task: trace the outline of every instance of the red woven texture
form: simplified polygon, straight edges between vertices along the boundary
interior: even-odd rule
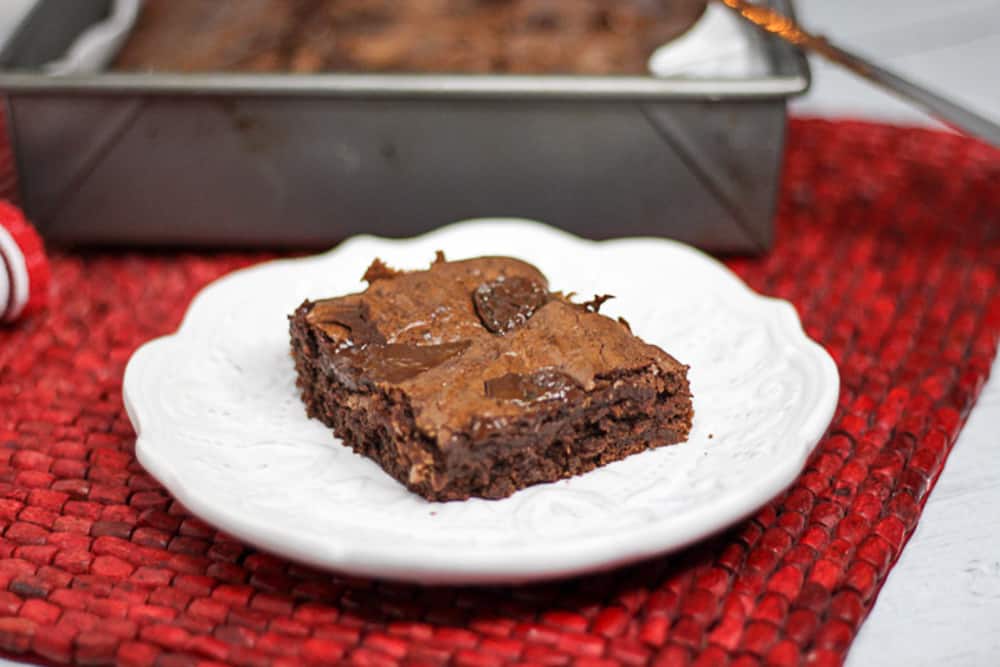
[[[211,279],[261,258],[252,255],[54,254],[52,307],[0,335],[0,649],[53,662],[184,665],[207,660],[247,665],[346,662],[369,665],[396,663],[498,665],[510,663],[565,664],[829,665],[839,663],[916,522],[923,504],[992,365],[1000,329],[1000,155],[974,142],[945,134],[861,124],[796,121],[791,126],[776,250],[766,257],[729,262],[754,288],[793,301],[809,333],[829,348],[842,370],[842,397],[833,424],[795,485],[751,519],[694,549],[602,575],[522,588],[425,588],[332,576],[288,563],[229,539],[186,513],[142,470],[133,457],[134,436],[122,408],[120,392],[124,363],[139,343],[175,329],[192,294]]]

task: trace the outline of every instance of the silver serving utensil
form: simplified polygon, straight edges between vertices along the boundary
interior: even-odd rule
[[[1000,125],[993,122],[939,95],[832,43],[824,37],[813,34],[803,29],[795,20],[771,9],[759,6],[745,0],[718,0],[758,27],[804,49],[814,52],[870,81],[879,85],[927,112],[958,131],[980,139],[1000,149]]]

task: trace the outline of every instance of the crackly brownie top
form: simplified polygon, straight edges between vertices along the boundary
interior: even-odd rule
[[[442,445],[473,423],[501,423],[519,418],[540,402],[570,399],[592,389],[600,376],[649,368],[666,373],[684,368],[672,356],[632,335],[625,323],[597,313],[603,296],[584,304],[574,303],[562,294],[550,291],[545,276],[534,266],[513,258],[485,257],[461,261],[446,261],[441,253],[428,270],[397,272],[376,259],[363,278],[370,284],[364,292],[304,304],[307,322],[326,335],[321,338],[329,347],[330,370],[348,387],[400,390],[409,398],[418,427]]]
[[[293,72],[347,71],[384,72],[634,73],[645,74],[650,53],[689,28],[704,11],[704,0],[145,0],[138,22],[114,66],[125,70]]]

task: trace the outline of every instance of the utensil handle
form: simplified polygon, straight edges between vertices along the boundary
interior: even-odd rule
[[[824,37],[812,33],[799,26],[795,20],[772,9],[747,0],[718,0],[758,27],[806,50],[815,52],[911,102],[959,131],[982,140],[1000,149],[1000,125],[954,103],[937,94],[832,43]]]
[[[825,40],[825,48],[820,51],[830,59],[848,68],[863,77],[910,101],[927,112],[959,131],[978,138],[1000,149],[1000,125],[989,120],[919,85]]]

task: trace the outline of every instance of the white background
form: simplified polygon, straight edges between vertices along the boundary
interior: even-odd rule
[[[993,373],[932,494],[913,538],[893,569],[873,611],[851,649],[848,667],[875,665],[923,665],[986,666],[1000,663],[1000,361],[995,363]],[[819,29],[846,46],[854,48],[1000,122],[1000,0],[798,0],[799,16],[807,26]],[[811,94],[792,105],[797,114],[864,117],[897,122],[926,124],[932,121],[893,98],[831,66],[813,60],[814,84]],[[9,19],[31,0],[3,0],[0,9],[0,42],[5,35]]]

